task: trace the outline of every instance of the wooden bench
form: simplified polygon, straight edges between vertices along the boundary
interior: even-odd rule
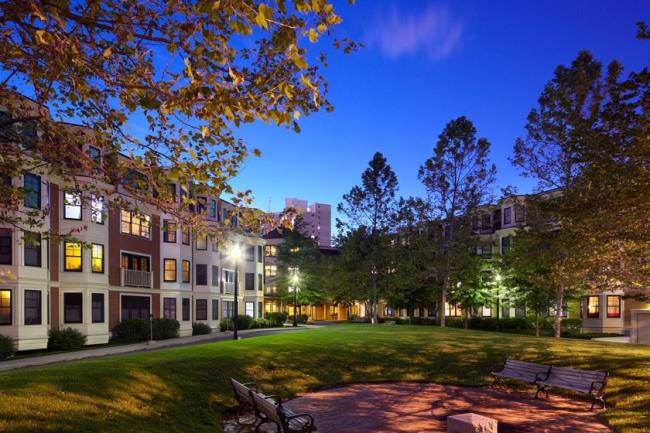
[[[250,392],[253,391],[258,392],[258,386],[254,383],[242,383],[232,378],[229,379],[233,389],[235,398],[239,404],[236,422],[241,425],[251,426],[256,424],[258,420],[257,416],[252,422],[245,422],[241,419],[250,412],[256,410]]]
[[[281,405],[281,400],[274,401],[267,396],[251,390],[250,395],[252,399],[256,414],[260,421],[256,426],[255,433],[259,433],[261,425],[267,423],[271,423],[275,424],[277,433],[309,433],[316,430],[313,417],[308,414],[296,414]]]
[[[537,390],[535,398],[543,391],[548,399],[548,388],[550,387],[563,389],[591,395],[592,399],[591,412],[597,403],[602,409],[606,408],[604,399],[608,376],[608,372],[599,372],[552,366],[548,375],[545,379],[536,380]]]
[[[501,370],[499,371],[492,371],[491,373],[494,378],[495,383],[501,379],[506,378],[520,380],[530,384],[534,384],[538,381],[546,379],[551,369],[550,366],[528,362],[507,358]]]

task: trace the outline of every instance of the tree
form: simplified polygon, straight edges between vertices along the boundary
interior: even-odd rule
[[[102,195],[112,202],[119,198],[113,194],[120,183],[139,204],[149,204],[192,225],[201,225],[203,216],[184,212],[197,201],[189,195],[178,206],[173,203],[167,184],[170,180],[194,187],[194,196],[232,194],[235,205],[251,204],[250,191],[234,192],[230,183],[249,153],[259,155],[234,134],[237,127],[258,120],[299,131],[298,117],[332,107],[326,98],[327,83],[320,71],[326,63],[325,55],[311,56],[306,45],[328,35],[342,21],[327,0],[301,1],[195,1],[154,0],[145,2],[103,1],[51,2],[8,1],[0,3],[0,152],[0,173],[15,177],[26,171],[41,169],[62,183],[93,195]],[[21,214],[19,205],[25,192],[22,188],[3,186],[0,196],[0,222],[26,227],[43,221],[44,214]],[[103,163],[78,150],[80,142],[90,143],[105,156]],[[334,40],[334,45],[348,52],[356,47],[353,42]],[[121,181],[138,172],[139,180],[129,183]],[[79,128],[59,120],[80,122]]]
[[[470,120],[462,116],[449,122],[440,134],[432,156],[420,167],[419,176],[426,189],[430,221],[439,221],[443,228],[440,247],[441,268],[438,272],[441,282],[440,324],[445,327],[445,303],[453,281],[461,281],[464,265],[473,255],[471,247],[476,241],[471,225],[471,218],[478,206],[489,197],[490,189],[495,177],[496,167],[488,161],[490,144],[486,138],[476,138],[476,129]]]
[[[344,234],[342,239],[360,241],[348,251],[361,254],[364,262],[369,266],[368,273],[360,277],[368,281],[369,293],[368,299],[373,323],[377,323],[378,316],[377,307],[380,288],[386,286],[389,265],[387,257],[388,251],[386,247],[388,233],[392,229],[397,203],[396,193],[398,188],[398,181],[396,176],[386,159],[381,153],[377,152],[369,163],[369,167],[362,173],[362,181],[360,186],[354,186],[348,193],[343,196],[343,201],[337,207],[338,212],[346,218],[337,220],[337,228]]]
[[[281,299],[293,304],[294,296],[293,290],[297,288],[296,297],[298,305],[316,305],[324,299],[324,294],[322,287],[320,260],[321,260],[320,252],[315,242],[301,233],[302,219],[297,217],[292,230],[285,230],[284,241],[278,247],[277,259],[278,267],[278,276],[277,281]]]

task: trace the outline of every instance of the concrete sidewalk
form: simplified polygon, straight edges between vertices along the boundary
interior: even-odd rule
[[[9,360],[0,362],[0,371],[4,371],[27,367],[40,366],[76,360],[118,355],[123,354],[147,351],[152,351],[169,348],[232,340],[232,331],[208,334],[157,341],[152,344],[146,342],[125,345],[91,348],[75,351]],[[302,325],[298,327],[270,328],[239,331],[239,339],[290,332],[294,332],[311,329],[320,328],[320,326],[312,325]]]

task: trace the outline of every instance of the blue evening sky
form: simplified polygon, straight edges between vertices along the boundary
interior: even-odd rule
[[[353,7],[342,1],[338,12],[345,19],[339,33],[365,43],[365,48],[352,55],[330,54],[330,68],[325,71],[330,83],[329,97],[336,110],[331,113],[320,113],[301,120],[302,133],[298,134],[272,126],[258,125],[239,131],[250,146],[261,148],[262,158],[249,158],[235,182],[237,189],[253,189],[257,208],[280,211],[287,196],[336,205],[350,188],[360,182],[360,175],[376,150],[383,153],[398,175],[401,195],[423,195],[423,189],[417,178],[418,168],[431,154],[438,135],[448,121],[464,114],[474,122],[480,136],[488,138],[492,145],[491,159],[498,167],[497,187],[516,185],[521,192],[529,192],[534,186],[530,180],[521,178],[508,161],[516,137],[522,135],[526,117],[557,65],[570,63],[583,48],[590,51],[602,62],[619,59],[627,70],[637,70],[649,64],[650,43],[636,40],[635,22],[642,20],[650,23],[650,0],[493,1],[358,0]]]

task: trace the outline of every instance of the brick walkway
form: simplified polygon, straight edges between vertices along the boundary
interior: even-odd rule
[[[554,396],[547,400],[533,400],[534,393],[502,389],[470,388],[432,384],[403,383],[399,384],[362,384],[325,390],[301,396],[286,403],[294,411],[311,413],[315,418],[319,433],[446,433],[446,418],[450,415],[468,412],[474,412],[499,420],[499,433],[566,433],[611,433],[612,430],[600,423],[594,413],[589,412],[589,405],[583,400],[573,401]]]

